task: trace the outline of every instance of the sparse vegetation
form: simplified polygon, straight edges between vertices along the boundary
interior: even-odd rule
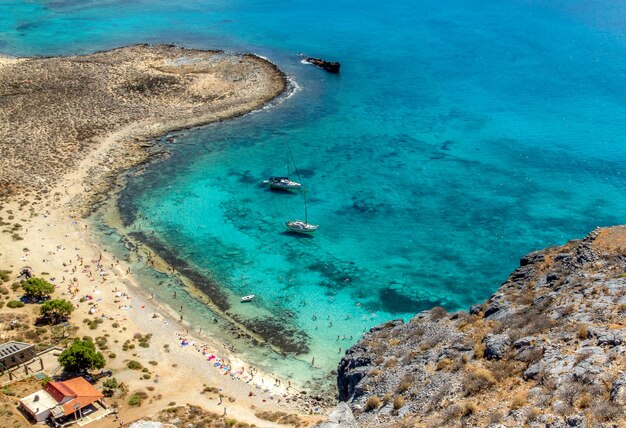
[[[295,427],[300,427],[303,423],[303,422],[298,415],[277,411],[278,412],[264,411],[255,412],[255,416],[261,419],[277,423]]]
[[[476,366],[467,366],[462,382],[464,391],[466,396],[474,395],[487,389],[494,385],[496,381],[492,373],[488,369]]]
[[[393,405],[394,409],[397,410],[401,408],[405,405],[405,399],[401,396],[397,396],[394,398]]]
[[[584,340],[588,338],[588,328],[586,325],[582,324],[578,326],[577,335],[578,338],[582,340]]]
[[[23,302],[14,300],[10,300],[6,305],[10,308],[13,309],[17,308],[21,308],[25,306],[25,305]]]
[[[524,391],[519,393],[514,396],[510,406],[511,410],[516,410],[526,405],[527,403],[527,393]]]
[[[127,367],[132,370],[139,370],[143,369],[143,367],[141,363],[135,360],[132,360],[127,363]]]
[[[365,411],[369,411],[377,409],[381,404],[381,400],[378,396],[374,395],[368,398],[365,404]]]

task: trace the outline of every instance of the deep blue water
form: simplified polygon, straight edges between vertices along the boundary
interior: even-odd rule
[[[302,334],[310,353],[297,358],[308,362],[314,354],[321,366],[330,367],[363,330],[390,318],[405,317],[437,304],[456,311],[487,298],[510,273],[525,253],[581,236],[598,226],[625,222],[625,103],[626,3],[618,1],[397,1],[390,4],[376,1],[187,1],[183,6],[170,1],[17,1],[0,3],[0,51],[18,56],[81,53],[138,42],[173,42],[194,47],[258,52],[276,62],[297,84],[299,91],[274,107],[231,121],[184,133],[171,148],[174,156],[132,179],[120,202],[125,212],[149,215],[150,221],[130,225],[132,230],[154,231],[160,242],[230,291],[231,313],[249,321],[277,320]],[[308,192],[309,221],[320,225],[315,238],[299,238],[282,233],[285,220],[303,216],[302,197],[270,192],[257,184],[267,176],[286,172],[284,141],[288,141]],[[343,62],[339,77],[299,62],[298,51]],[[250,305],[239,305],[238,296],[254,293],[261,297]]]

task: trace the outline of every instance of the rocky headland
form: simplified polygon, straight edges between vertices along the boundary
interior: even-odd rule
[[[486,302],[471,307],[468,312],[448,313],[440,307],[418,314],[407,323],[397,320],[374,328],[346,353],[338,366],[338,391],[341,404],[324,426],[399,427],[479,426],[484,427],[625,427],[626,386],[626,226],[595,229],[584,239],[529,254],[521,259],[520,266]]]

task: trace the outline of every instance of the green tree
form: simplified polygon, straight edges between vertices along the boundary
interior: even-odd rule
[[[36,298],[43,298],[48,297],[54,292],[55,286],[41,278],[30,278],[22,284],[25,295],[29,297]]]
[[[90,370],[103,368],[105,365],[105,360],[103,355],[101,352],[97,352],[94,343],[89,340],[85,340],[75,339],[69,348],[63,351],[59,357],[58,361],[63,366],[65,371],[70,372],[79,372],[85,370]]]
[[[62,321],[66,320],[71,313],[74,309],[73,305],[70,301],[59,299],[51,300],[44,302],[40,308],[40,314],[43,319],[47,320],[54,325],[58,324]]]

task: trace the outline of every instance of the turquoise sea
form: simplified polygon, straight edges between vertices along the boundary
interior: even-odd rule
[[[197,283],[232,317],[267,338],[274,348],[236,340],[203,304],[182,293],[187,320],[223,338],[259,366],[279,366],[286,377],[325,381],[343,353],[367,328],[393,318],[405,318],[438,304],[454,311],[484,300],[503,282],[525,253],[584,235],[595,227],[626,222],[626,3],[621,1],[555,0],[343,1],[190,0],[183,2],[157,1],[13,1],[0,2],[0,52],[13,55],[57,55],[82,53],[140,42],[170,42],[192,47],[255,52],[275,62],[294,81],[294,92],[271,107],[237,119],[175,134],[174,144],[162,141],[173,154],[131,177],[118,202],[126,228],[102,236],[114,250],[124,252],[119,236],[127,234],[147,242],[178,267],[192,273]],[[289,145],[307,189],[309,221],[320,225],[316,236],[308,238],[284,234],[284,221],[304,216],[302,196],[268,191],[259,184],[265,177],[286,173],[285,141]],[[172,289],[184,290],[174,279],[140,269],[147,288],[171,305]],[[299,52],[342,62],[341,75],[332,75],[300,62]],[[241,305],[240,296],[257,294],[255,301]],[[309,369],[314,356],[317,369]]]

